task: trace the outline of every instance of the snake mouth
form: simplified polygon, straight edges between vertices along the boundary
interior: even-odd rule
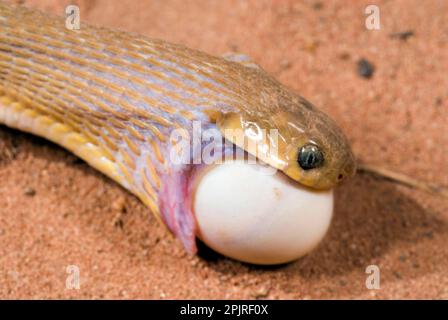
[[[161,176],[162,185],[159,194],[159,210],[163,222],[168,228],[182,243],[188,253],[193,254],[197,252],[196,239],[198,236],[198,225],[195,217],[194,208],[195,193],[200,182],[211,170],[229,161],[238,160],[243,161],[247,164],[257,166],[263,170],[263,174],[268,175],[275,175],[277,170],[255,158],[243,150],[228,142],[224,141],[219,152],[217,152],[213,155],[214,161],[205,163],[184,165],[168,171]]]
[[[302,192],[312,195],[323,194],[331,190],[319,190],[302,185],[293,179],[282,171],[275,168],[250,154],[244,150],[224,139],[220,150],[213,155],[214,161],[206,163],[194,164],[185,165],[169,171],[160,178],[163,183],[159,195],[159,204],[160,212],[163,222],[168,228],[182,243],[187,252],[192,254],[197,253],[196,238],[202,239],[201,232],[199,227],[195,210],[196,193],[202,181],[209,180],[208,175],[219,166],[223,166],[236,161],[248,166],[252,166],[256,167],[259,175],[264,176],[271,176],[276,178],[267,181],[279,180],[285,185],[289,185],[295,188],[300,188]],[[235,181],[242,178],[236,175],[234,175]],[[223,185],[221,187],[224,191],[227,187]],[[247,181],[240,181],[243,185]],[[242,198],[239,194],[234,196]],[[246,191],[250,193],[251,189]]]
[[[257,264],[275,264],[284,263],[297,259],[313,249],[325,234],[331,220],[333,195],[332,190],[319,191],[303,187],[280,171],[271,174],[264,165],[251,165],[245,160],[230,160],[222,164],[206,166],[191,176],[189,200],[187,201],[196,224],[195,236],[212,249],[226,256],[245,262]]]

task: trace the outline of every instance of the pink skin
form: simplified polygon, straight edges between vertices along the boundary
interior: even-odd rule
[[[188,253],[193,254],[197,253],[196,238],[198,230],[197,224],[193,210],[194,192],[197,181],[205,171],[209,165],[203,163],[199,164],[187,164],[164,173],[162,177],[163,184],[160,190],[159,197],[159,207],[163,221],[170,230],[182,243]],[[224,155],[228,160],[229,154],[244,155],[244,151],[227,142],[220,141],[216,145],[219,151],[212,155],[213,162],[223,159]],[[192,152],[196,153],[202,150]]]
[[[196,166],[201,167],[201,165],[188,165],[185,169],[179,172],[174,172],[174,174],[168,174],[163,177],[164,182],[160,191],[159,206],[163,221],[178,239],[180,239],[187,252],[194,255],[197,251],[196,243],[197,225],[193,211],[192,203],[194,190],[194,179],[196,170]]]

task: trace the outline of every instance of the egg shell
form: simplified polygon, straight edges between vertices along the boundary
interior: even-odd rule
[[[330,225],[333,211],[333,190],[317,191],[304,187],[289,178],[279,171],[268,170],[264,165],[247,163],[242,160],[233,160],[220,165],[212,166],[197,179],[193,202],[193,209],[199,229],[199,238],[212,249],[224,255],[247,263],[268,265],[285,263],[298,259],[311,251],[322,240]]]

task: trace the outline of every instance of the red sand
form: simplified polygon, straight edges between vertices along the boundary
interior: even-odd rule
[[[187,257],[179,243],[169,236],[137,199],[62,149],[43,140],[0,126],[0,298],[263,298],[286,299],[345,298],[448,298],[448,201],[363,174],[338,187],[334,221],[329,233],[319,248],[301,260],[285,266],[264,268],[241,264],[203,249],[200,257]],[[375,1],[381,9],[381,31],[369,31],[364,26],[364,7],[372,1],[279,1],[274,4],[268,1],[92,1],[77,1],[81,8],[81,18],[95,24],[116,27],[175,42],[216,54],[234,51],[246,53],[267,70],[331,115],[347,134],[358,157],[366,162],[378,164],[419,179],[448,185],[448,7],[447,1]],[[365,268],[371,264],[379,265],[381,272],[381,290],[367,290]],[[66,290],[66,267],[73,264],[80,267],[81,290]],[[61,14],[69,1],[24,1],[28,5]],[[357,75],[356,63],[359,58],[366,58],[377,67],[370,81]],[[406,40],[391,38],[390,33],[411,30],[416,33]]]

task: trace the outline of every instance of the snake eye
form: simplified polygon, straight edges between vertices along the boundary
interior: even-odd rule
[[[302,169],[307,170],[315,168],[322,166],[323,162],[324,162],[324,158],[323,154],[316,145],[310,144],[306,144],[308,145],[305,145],[300,148],[297,161]]]

